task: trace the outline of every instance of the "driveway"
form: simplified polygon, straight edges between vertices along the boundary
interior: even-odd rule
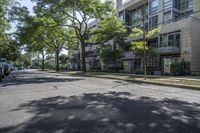
[[[200,91],[189,90],[185,89],[159,86],[145,84],[131,83],[125,81],[87,77],[77,77],[59,73],[44,72],[36,70],[15,71],[0,84],[0,132],[5,133],[200,133]]]

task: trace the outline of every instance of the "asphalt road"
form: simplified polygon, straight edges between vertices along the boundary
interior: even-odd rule
[[[51,73],[34,70],[25,70],[23,71],[18,71],[13,73],[0,84],[0,133],[82,133],[200,133],[200,91],[189,90],[185,89],[166,87],[144,84],[139,84],[116,80],[87,77],[75,77],[64,74]]]

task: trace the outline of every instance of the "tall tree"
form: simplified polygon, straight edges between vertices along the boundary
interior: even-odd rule
[[[0,47],[2,48],[7,44],[4,42],[7,42],[8,37],[6,33],[7,29],[8,31],[10,27],[9,21],[7,16],[8,14],[9,4],[10,4],[9,0],[1,0],[0,3]]]
[[[111,1],[107,1],[103,3],[99,0],[54,0],[56,1],[48,0],[31,0],[36,2],[37,3],[36,12],[38,12],[41,16],[48,15],[52,16],[57,23],[57,25],[66,26],[74,29],[75,31],[75,35],[78,39],[80,43],[81,47],[81,51],[82,55],[81,54],[82,67],[82,71],[86,73],[86,65],[85,56],[86,58],[85,48],[87,44],[88,39],[90,35],[89,34],[90,29],[89,28],[89,23],[92,19],[97,18],[102,18],[106,15],[111,13],[113,9],[113,4]]]
[[[35,16],[27,16],[25,20],[23,25],[18,27],[18,34],[20,41],[20,43],[24,44],[26,46],[26,50],[29,52],[37,53],[38,51],[42,57],[42,70],[46,69],[45,68],[44,64],[45,60],[45,57],[47,53],[48,48],[47,47],[45,39],[43,36],[44,33],[41,31],[43,31],[42,27],[39,26],[41,22],[41,20]]]
[[[20,55],[21,49],[20,51],[21,46],[18,42],[17,40],[9,38],[6,38],[7,41],[2,43],[3,42],[1,42],[3,45],[3,47],[0,47],[0,57],[2,57],[8,59],[10,61],[15,61]]]

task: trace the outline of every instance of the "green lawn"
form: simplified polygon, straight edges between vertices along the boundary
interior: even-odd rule
[[[145,80],[143,76],[141,75],[129,75],[113,73],[97,72],[89,72],[85,74],[79,71],[70,71],[66,72],[62,72],[68,74],[75,76],[89,76],[103,78],[107,78],[123,80],[136,81],[140,81],[150,83],[155,83],[168,84],[181,85],[186,86],[199,87],[200,90],[200,78],[199,80],[195,79],[190,79],[178,77],[160,76],[147,76],[149,77]]]

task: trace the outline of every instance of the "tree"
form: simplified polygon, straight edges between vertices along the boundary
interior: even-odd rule
[[[68,39],[66,31],[63,27],[55,27],[53,28],[47,28],[45,34],[46,43],[50,50],[54,52],[55,54],[56,67],[56,71],[59,71],[59,60],[60,54],[62,50],[63,49],[67,49],[67,44],[68,40],[66,39]]]
[[[96,27],[91,30],[92,35],[90,41],[92,43],[96,44],[100,44],[100,56],[103,62],[106,64],[112,63],[116,65],[122,55],[122,52],[126,44],[125,40],[127,36],[127,32],[126,27],[119,19],[115,14],[116,13],[112,13],[101,21]],[[113,43],[111,44],[109,44],[109,42],[111,39]]]
[[[20,27],[19,28],[19,34],[21,42],[22,43],[26,45],[27,45],[28,50],[32,52],[40,52],[42,56],[42,69],[44,70],[45,63],[44,62],[46,53],[48,52],[52,52],[55,54],[56,70],[59,71],[59,55],[62,49],[67,47],[67,31],[64,27],[60,26],[49,26],[49,23],[54,24],[56,24],[54,20],[50,17],[38,17],[36,13],[36,16],[27,16],[24,21],[25,21],[23,25]]]
[[[143,52],[144,67],[144,71],[145,79],[147,78],[146,73],[147,75],[147,52],[149,49],[148,45],[147,47],[148,42],[153,36],[155,33],[159,33],[160,32],[160,28],[155,28],[147,32],[144,32],[146,31],[139,28],[136,28],[136,27],[132,29],[132,31],[133,33],[129,36],[136,37],[143,35],[143,40],[135,41],[133,41],[131,42],[133,46],[133,48],[132,46],[133,50],[138,50]]]
[[[8,33],[7,35],[6,31],[9,30],[10,26],[9,21],[7,15],[8,15],[8,11],[10,4],[9,0],[1,0],[0,3],[0,49],[1,47],[0,52],[3,52],[3,49],[8,43],[7,44],[8,40]]]
[[[10,38],[7,38],[7,42],[3,42],[2,45],[3,43],[3,47],[0,48],[0,57],[6,58],[7,60],[11,61],[15,61],[20,55],[21,50],[20,49],[21,45],[15,40]]]
[[[64,54],[61,54],[59,58],[59,60],[62,65],[62,66],[66,67],[68,59],[68,56]]]
[[[90,35],[89,32],[90,31],[89,26],[89,21],[95,18],[102,18],[106,15],[111,13],[113,9],[113,4],[111,1],[107,1],[103,3],[99,0],[58,0],[54,1],[50,0],[31,0],[36,2],[37,3],[36,12],[40,13],[41,16],[48,15],[52,16],[57,23],[57,25],[64,26],[71,28],[73,28],[75,32],[75,37],[77,37],[80,43],[81,47],[82,55],[81,54],[82,67],[82,71],[86,73],[86,65],[85,56],[86,58],[85,48],[88,42],[88,39]]]
[[[44,64],[45,60],[45,56],[46,56],[48,49],[47,51],[47,46],[43,37],[42,28],[43,27],[38,26],[41,22],[40,18],[38,18],[35,16],[27,16],[24,21],[24,24],[22,26],[18,26],[18,34],[20,42],[21,43],[25,45],[26,45],[26,49],[28,52],[39,53],[42,57],[42,70],[46,69],[45,68]]]
[[[110,47],[112,46],[103,46],[101,49],[100,54],[101,60],[102,58],[103,63],[107,64],[112,63],[110,64],[115,64],[116,65],[118,60],[121,59],[122,55],[122,51],[120,49],[116,49],[114,50]]]
[[[91,43],[102,44],[102,45],[106,44],[109,40],[113,40],[114,49],[115,51],[117,44],[119,48],[124,48],[125,44],[126,44],[125,40],[127,36],[127,32],[126,27],[119,19],[115,14],[116,13],[113,13],[109,16],[108,16],[101,21],[96,27],[91,30],[92,35],[90,41]]]
[[[25,54],[21,54],[20,57],[19,55],[16,61],[15,60],[14,64],[19,67],[23,66],[26,67],[30,67],[31,65],[31,59],[32,55],[29,53],[23,53]]]

